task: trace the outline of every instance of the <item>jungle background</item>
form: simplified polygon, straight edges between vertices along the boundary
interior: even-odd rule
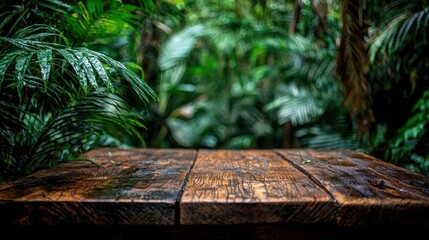
[[[429,134],[427,130],[429,118],[429,1],[307,0],[92,0],[75,1],[55,0],[6,1],[1,2],[0,29],[0,181],[7,181],[62,162],[81,160],[78,155],[96,147],[197,148],[224,149],[301,148],[352,149],[366,152],[387,161],[429,176]]]

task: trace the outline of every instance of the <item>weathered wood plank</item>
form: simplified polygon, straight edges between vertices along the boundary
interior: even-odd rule
[[[163,239],[186,240],[295,240],[359,240],[408,239],[412,240],[417,239],[424,239],[428,232],[426,228],[405,227],[401,226],[393,228],[391,227],[363,228],[350,228],[340,227],[335,224],[289,224],[248,224],[226,225],[164,225],[148,226],[136,225],[132,226],[128,225],[115,226],[85,225],[37,226],[11,226],[6,229],[1,229],[0,234],[0,239],[5,240],[39,239],[48,240],[93,240],[97,239],[108,240],[159,240]]]
[[[195,159],[196,150],[164,149],[144,149],[124,150],[109,148],[104,148],[89,152],[83,156],[95,162],[70,162],[62,164],[52,169],[42,170],[31,175],[0,186],[0,224],[30,225],[80,224],[105,225],[115,224],[120,225],[136,224],[141,225],[156,225],[175,224],[175,206],[180,196],[187,175]]]
[[[311,176],[315,181],[319,181],[334,197],[339,204],[339,211],[337,215],[337,221],[340,226],[373,226],[394,224],[399,225],[429,225],[429,178],[424,176],[388,163],[369,155],[356,151],[298,150],[277,150],[281,155]]]
[[[185,224],[231,224],[254,223],[283,223],[287,222],[304,223],[328,222],[333,220],[335,207],[332,197],[289,163],[283,160],[271,150],[220,150],[216,151],[200,150],[193,168],[189,176],[188,182],[180,203],[180,223]]]

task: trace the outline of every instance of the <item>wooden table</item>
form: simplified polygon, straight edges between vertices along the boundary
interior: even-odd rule
[[[42,170],[21,179],[0,185],[0,240],[42,237],[46,239],[83,239],[148,239],[358,239],[371,237],[408,237],[422,233],[427,236],[429,228],[429,178],[385,162],[363,153],[349,150],[340,151],[303,149],[245,150],[128,149],[103,148],[89,152],[83,156],[90,161],[68,162],[48,170]]]

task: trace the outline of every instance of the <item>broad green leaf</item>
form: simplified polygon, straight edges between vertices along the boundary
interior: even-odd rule
[[[29,54],[25,55],[17,56],[15,62],[15,74],[17,81],[17,86],[19,98],[21,99],[22,95],[22,89],[25,84],[25,73],[27,69],[29,64],[32,57],[32,54]]]
[[[7,69],[11,63],[15,58],[18,55],[15,53],[10,53],[8,54],[7,54],[1,59],[0,64],[0,88],[1,90],[2,83],[4,79],[5,74],[7,70]]]
[[[87,57],[83,55],[83,53],[79,51],[76,51],[75,54],[79,62],[81,62],[84,70],[85,70],[87,76],[90,84],[97,90],[99,90],[99,88],[96,80],[94,71],[92,66]]]
[[[60,49],[58,50],[70,64],[78,75],[80,84],[84,91],[87,92],[87,77],[86,73],[84,69],[82,69],[81,64],[78,60],[73,53],[75,51],[71,49]]]
[[[52,50],[50,49],[43,49],[37,51],[37,55],[40,68],[41,68],[42,80],[45,81],[45,90],[46,88],[46,83],[49,77],[51,65],[52,63]]]
[[[104,83],[109,91],[114,92],[114,88],[109,76],[108,75],[101,62],[96,57],[92,56],[88,56],[89,61],[92,65]]]

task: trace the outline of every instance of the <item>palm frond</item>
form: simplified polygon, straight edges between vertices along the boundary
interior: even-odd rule
[[[11,37],[0,37],[0,106],[4,112],[0,118],[1,125],[0,144],[0,165],[1,181],[6,178],[22,176],[40,168],[51,166],[72,156],[86,151],[100,143],[100,136],[109,131],[109,135],[118,135],[118,133],[135,137],[143,144],[144,141],[139,131],[144,128],[141,115],[134,113],[123,98],[113,92],[124,83],[121,79],[125,80],[145,103],[158,99],[156,93],[146,84],[142,78],[119,62],[101,53],[84,48],[73,48],[57,42],[53,42],[51,38],[62,39],[57,30],[45,25],[31,25],[15,32]]]
[[[357,132],[361,135],[365,135],[369,133],[371,123],[375,121],[373,112],[371,107],[372,105],[371,89],[366,77],[368,62],[367,46],[365,40],[365,29],[363,15],[363,1],[358,1],[344,0],[341,5],[342,25],[341,42],[336,64],[336,72],[340,79],[341,84],[345,94],[344,103],[349,110],[353,118],[357,120],[358,124]]]
[[[316,149],[357,149],[360,145],[359,140],[355,139],[348,136],[342,136],[341,134],[324,130],[319,128],[313,128],[308,132],[313,135],[311,137],[305,136],[307,137],[306,142],[301,139],[301,144],[306,147]],[[298,136],[301,133],[298,131]]]
[[[324,111],[324,107],[321,101],[316,97],[315,92],[312,92],[305,88],[300,88],[295,85],[290,84],[282,91],[282,95],[270,103],[266,105],[264,109],[267,111],[277,110],[278,124],[283,124],[287,122],[291,122],[294,126],[302,125],[313,121],[317,117],[321,115]]]
[[[300,128],[296,131],[296,137],[298,137],[302,147],[320,149],[358,149],[361,145],[360,141],[356,136],[354,128],[350,126],[350,122],[347,118],[347,113],[343,111],[337,111],[335,115],[332,115],[327,118],[332,118],[331,122],[324,122],[317,125],[307,125]]]
[[[336,52],[330,49],[322,48],[309,39],[304,37],[299,34],[294,34],[294,35],[281,38],[268,38],[258,42],[252,49],[251,58],[253,61],[261,55],[273,54],[278,56],[279,59],[282,59],[283,66],[273,69],[273,67],[268,65],[267,67],[273,70],[265,72],[271,74],[274,72],[281,75],[287,81],[295,81],[297,78],[305,81],[296,81],[304,85],[317,83],[319,85],[331,84],[333,80],[333,73],[335,66],[335,62],[334,61]],[[267,77],[263,75],[262,78]],[[258,70],[259,66],[255,69]]]
[[[137,131],[135,127],[142,127],[141,116],[135,115],[129,115],[130,112],[124,100],[116,95],[101,95],[97,92],[93,92],[73,101],[69,102],[61,108],[57,106],[56,111],[46,114],[42,114],[37,108],[29,109],[20,116],[19,121],[25,128],[20,130],[14,129],[4,129],[4,135],[2,131],[2,137],[6,137],[9,144],[2,140],[3,146],[8,146],[8,148],[2,149],[2,155],[7,155],[10,159],[4,159],[9,172],[4,176],[18,176],[27,174],[37,169],[51,166],[65,160],[69,157],[82,153],[96,146],[100,137],[106,129],[121,129],[131,135],[141,138],[141,134]]]
[[[112,69],[118,74],[122,77],[131,85],[133,89],[141,99],[147,102],[153,101],[157,101],[158,97],[156,93],[145,83],[143,79],[134,72],[128,69],[121,63],[111,58],[104,54],[98,52],[83,48],[77,49],[81,51],[87,56],[91,59],[96,58],[100,60],[104,65],[106,65]]]
[[[1,9],[3,10],[1,14],[0,15],[1,19],[3,19],[0,24],[0,33],[3,33],[0,35],[5,35],[6,31],[10,32],[9,33],[15,28],[5,30],[5,26],[6,26],[17,17],[19,18],[19,15],[22,14],[23,10],[18,6],[11,6],[11,7]],[[14,24],[12,23],[12,25],[16,25]]]
[[[137,14],[138,7],[130,4],[125,4],[117,2],[108,5],[102,0],[90,0],[92,1],[79,2],[73,7],[73,14],[65,15],[65,19],[69,27],[66,28],[69,30],[68,37],[78,39],[87,43],[100,40],[104,41],[113,36],[118,36],[123,33],[124,30],[131,29],[137,29],[141,23],[141,18]]]
[[[197,39],[205,34],[205,27],[202,25],[195,25],[187,28],[173,35],[163,46],[159,57],[158,64],[161,70],[166,70],[175,66],[182,62],[186,57],[188,57],[194,46]]]
[[[374,61],[377,55],[381,56],[384,54],[390,55],[400,51],[404,48],[408,46],[410,41],[419,39],[423,39],[423,42],[415,44],[415,49],[417,52],[420,46],[426,42],[428,37],[427,30],[429,26],[429,7],[421,4],[415,1],[399,1],[397,0],[388,5],[384,8],[384,12],[389,13],[386,19],[386,27],[382,28],[376,35],[374,35],[370,41],[370,60]]]
[[[25,84],[24,77],[29,70],[38,68],[40,78],[46,82],[49,78],[50,64],[62,66],[63,70],[69,66],[73,68],[74,72],[72,73],[77,75],[81,87],[84,91],[88,91],[88,80],[90,86],[97,90],[100,84],[106,85],[109,90],[114,91],[113,84],[111,80],[115,74],[129,82],[140,98],[145,101],[157,100],[156,93],[145,83],[143,79],[128,69],[121,63],[101,53],[84,48],[72,48],[59,44],[41,40],[37,40],[41,34],[36,32],[42,30],[50,29],[52,28],[37,25],[27,27],[18,33],[19,38],[0,37],[0,44],[12,44],[9,48],[9,52],[2,56],[0,63],[1,68],[0,75],[0,87],[2,82],[10,64],[15,60],[15,76],[18,92],[21,96],[22,92],[22,88]],[[38,62],[38,66],[35,66],[34,62]],[[32,61],[32,59],[37,59],[37,61]],[[33,35],[39,36],[37,38]]]
[[[5,36],[9,36],[13,33],[20,30],[21,26],[27,26],[35,24],[45,23],[49,22],[53,20],[59,20],[59,16],[64,14],[68,14],[72,9],[72,5],[71,5],[65,1],[57,0],[28,0],[24,1],[4,0],[0,6],[1,17],[0,26],[0,35]]]
[[[33,10],[35,13],[40,15],[41,17],[52,16],[52,14],[45,13],[48,11],[52,11],[60,13],[68,13],[72,10],[73,6],[68,3],[64,1],[58,0],[43,0],[31,1],[32,0],[28,1],[38,6],[38,7]],[[43,11],[39,9],[47,9]]]
[[[180,82],[185,73],[186,67],[185,61],[186,59],[194,48],[195,43],[197,39],[205,34],[204,26],[200,25],[193,25],[175,34],[168,39],[162,48],[157,62],[159,67],[162,71],[160,78],[159,91],[160,98],[159,109],[160,113],[165,113],[167,109],[167,105],[170,97],[170,91],[176,87]]]

